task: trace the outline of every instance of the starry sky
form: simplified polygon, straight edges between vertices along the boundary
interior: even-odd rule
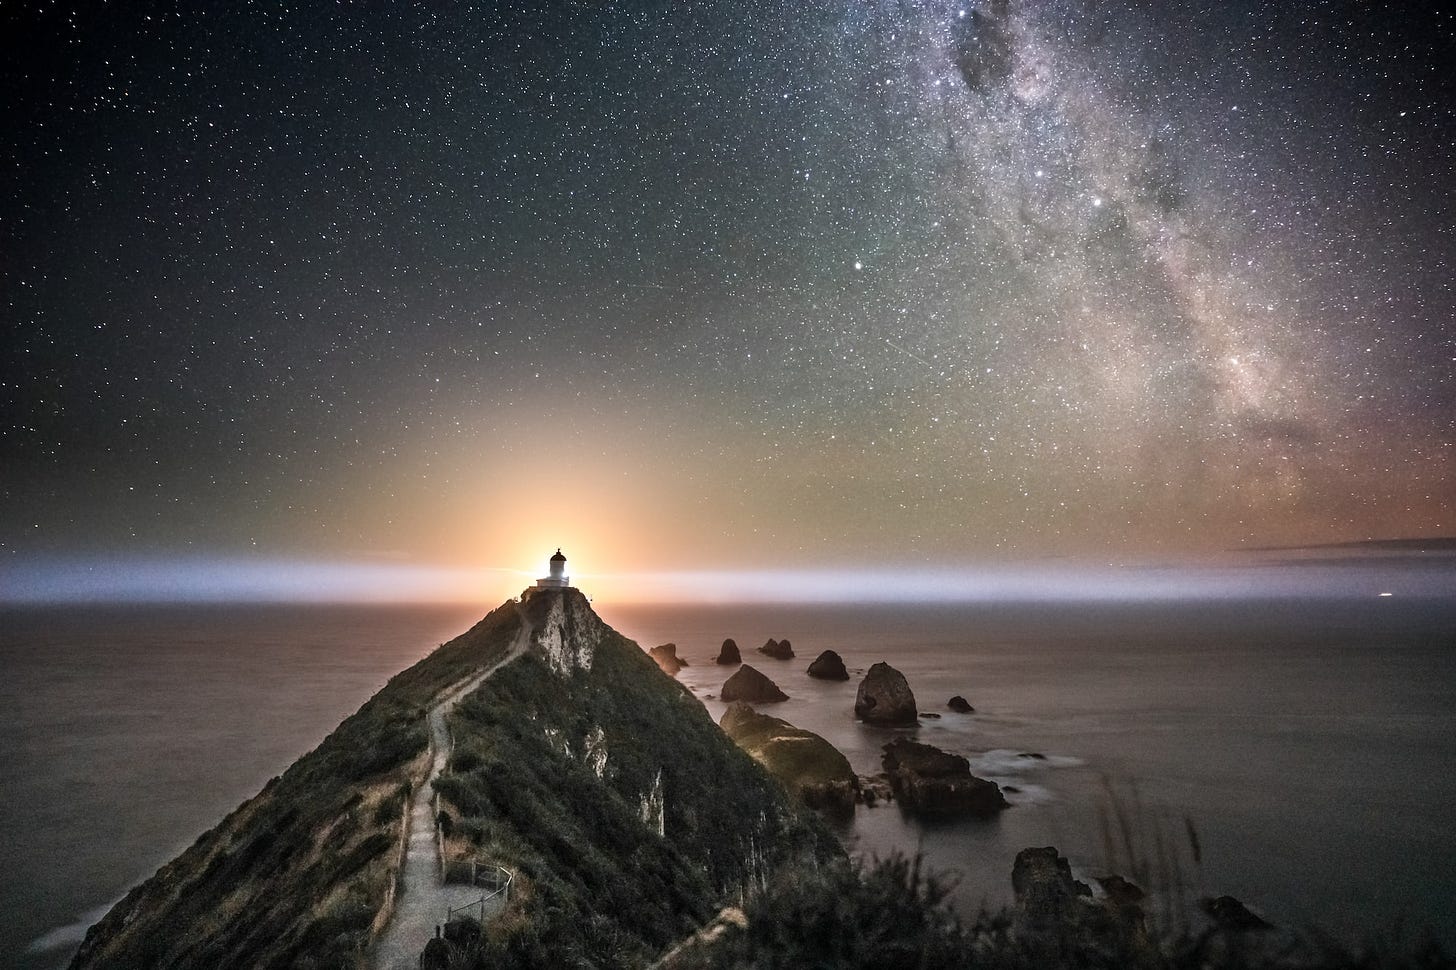
[[[940,566],[1072,558],[1173,561],[1249,548],[1456,534],[1456,89],[1456,12],[1423,5],[1248,0],[719,3],[439,3],[23,4],[0,11],[4,126],[0,126],[1,554],[11,569],[59,561],[308,561],[536,571],[557,544],[596,570]]]

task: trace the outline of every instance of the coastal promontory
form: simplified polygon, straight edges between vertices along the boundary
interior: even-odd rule
[[[70,966],[77,969],[339,968],[389,970],[374,951],[380,937],[418,934],[406,962],[414,968],[434,929],[393,923],[411,893],[428,893],[440,870],[426,867],[427,882],[400,870],[407,846],[422,838],[450,879],[489,877],[510,890],[464,915],[489,916],[484,932],[469,936],[470,966],[639,968],[710,920],[722,905],[785,867],[843,858],[841,849],[820,823],[719,729],[692,694],[663,673],[647,653],[602,622],[580,591],[567,587],[530,590],[400,674],[313,750],[129,894],[92,928]],[[464,688],[446,715],[448,758],[434,759],[429,718]],[[405,809],[432,776],[438,815],[412,816]]]

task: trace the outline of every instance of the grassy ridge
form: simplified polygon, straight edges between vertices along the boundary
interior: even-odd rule
[[[435,786],[461,817],[457,830],[481,856],[516,869],[518,890],[511,914],[494,925],[474,958],[481,967],[639,967],[712,917],[722,902],[792,858],[832,859],[842,852],[830,834],[792,804],[781,787],[723,735],[695,697],[661,671],[637,646],[603,625],[589,672],[579,669],[563,675],[535,652],[498,672],[450,714],[456,752]]]
[[[123,899],[88,934],[71,965],[75,970],[157,968],[354,968],[393,879],[394,851],[401,835],[402,812],[411,786],[423,781],[428,734],[424,713],[433,698],[442,690],[504,654],[515,638],[521,621],[510,602],[393,679],[315,748]]]

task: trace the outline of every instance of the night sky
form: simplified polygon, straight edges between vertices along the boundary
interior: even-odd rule
[[[557,544],[592,569],[946,565],[1069,557],[1173,560],[1240,548],[1456,533],[1456,11],[1363,2],[924,2],[458,4],[31,4],[2,10],[0,193],[0,450],[3,557],[13,567],[58,560],[270,559],[538,569]]]

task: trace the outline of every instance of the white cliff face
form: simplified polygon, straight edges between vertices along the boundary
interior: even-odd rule
[[[556,728],[552,727],[545,729],[544,735],[549,745],[554,749],[560,749],[563,754],[568,758],[572,757],[572,751],[570,742],[566,737],[564,732]]]
[[[598,726],[584,738],[585,758],[586,762],[592,769],[598,779],[604,779],[608,760],[608,754],[604,729]]]
[[[553,599],[547,617],[533,636],[533,643],[557,674],[565,676],[577,670],[590,671],[596,649],[602,640],[603,628],[601,622],[579,596],[557,593],[540,593],[536,595],[552,595]]]
[[[662,773],[660,768],[655,777],[652,788],[643,795],[641,804],[640,813],[643,823],[657,833],[660,837],[665,836],[665,798],[662,785]]]

